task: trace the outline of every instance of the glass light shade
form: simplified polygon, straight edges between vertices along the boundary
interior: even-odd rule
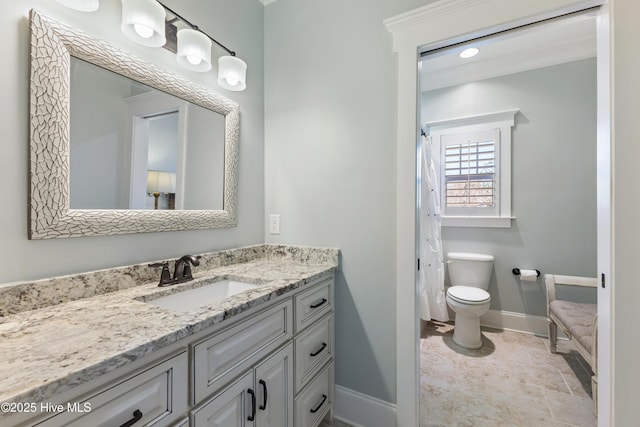
[[[98,9],[99,5],[99,0],[55,0],[59,3],[70,8],[80,11],[87,12],[92,12]]]
[[[243,91],[246,87],[246,70],[247,66],[245,62],[234,56],[223,56],[218,59],[218,77],[217,82],[222,88],[233,91]]]
[[[157,192],[160,193],[175,193],[175,188],[176,174],[170,172],[151,170],[147,171],[147,193],[153,193]]]
[[[164,8],[155,0],[122,0],[122,17],[121,30],[128,38],[142,45],[152,47],[161,47],[166,43],[165,34],[165,19],[166,13]]]
[[[205,72],[211,69],[211,50],[212,42],[206,35],[201,32],[191,29],[182,29],[177,32],[177,62],[183,67],[193,71],[201,72]]]

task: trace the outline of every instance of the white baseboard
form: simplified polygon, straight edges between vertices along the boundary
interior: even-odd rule
[[[546,317],[506,311],[494,310],[490,310],[480,317],[480,321],[481,325],[493,328],[527,333],[545,337],[548,336],[548,325]]]
[[[336,385],[335,388],[335,413],[334,417],[338,420],[349,424],[355,427],[395,427],[397,424],[397,414],[396,405],[368,395]]]

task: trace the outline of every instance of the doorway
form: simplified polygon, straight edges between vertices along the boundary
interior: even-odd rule
[[[398,55],[397,191],[397,228],[396,281],[398,285],[396,302],[397,324],[397,378],[398,426],[418,426],[419,354],[417,345],[419,334],[416,276],[417,265],[415,196],[416,192],[415,171],[402,166],[416,161],[416,146],[418,142],[416,81],[417,82],[416,55],[422,47],[435,49],[501,31],[601,5],[604,1],[579,1],[559,0],[517,4],[504,0],[488,0],[479,2],[437,2],[384,21],[393,36],[393,49]],[[598,19],[598,45],[603,55],[598,57],[598,77],[598,131],[603,130],[598,135],[598,200],[607,201],[610,176],[607,159],[600,157],[600,153],[609,147],[608,122],[610,113],[608,84],[609,52],[608,8],[604,7]],[[603,342],[599,340],[599,373],[606,371],[599,384],[599,390],[606,399],[599,399],[598,419],[608,421],[610,417],[610,361],[611,354],[609,337],[611,324],[609,318],[610,288],[598,289],[599,308],[603,307],[598,320],[600,332],[608,336]],[[607,213],[599,209],[605,205],[599,202],[598,227],[598,242],[608,241],[610,230]],[[608,245],[598,245],[598,271],[607,274],[610,270],[610,249]]]
[[[566,341],[560,354],[551,355],[542,338],[546,333],[546,295],[543,277],[525,283],[512,274],[512,267],[534,268],[546,273],[596,277],[596,13],[588,10],[421,54],[420,72],[421,127],[427,136],[419,148],[430,153],[436,169],[434,191],[440,194],[443,252],[478,252],[494,256],[494,270],[488,289],[492,308],[480,318],[483,325],[483,348],[471,351],[458,346],[451,341],[452,325],[441,323],[446,317],[427,324],[421,347],[421,421],[445,425],[483,420],[497,423],[518,423],[538,421],[538,425],[573,422],[582,426],[594,425],[589,366]],[[596,303],[596,289],[565,290],[564,298],[577,302]],[[496,132],[495,117],[504,112],[513,119],[509,127]],[[433,228],[432,216],[420,215],[419,227]],[[476,135],[482,143],[465,142]],[[512,404],[505,405],[505,389]],[[483,399],[475,398],[480,390]]]

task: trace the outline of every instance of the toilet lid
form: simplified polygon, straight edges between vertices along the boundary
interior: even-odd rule
[[[490,294],[486,291],[482,289],[473,287],[463,286],[453,286],[448,289],[447,293],[452,299],[462,303],[471,304],[479,304],[484,303],[490,300]]]

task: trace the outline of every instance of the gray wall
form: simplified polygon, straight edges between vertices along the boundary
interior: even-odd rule
[[[336,384],[391,402],[396,400],[395,259],[395,193],[396,78],[397,68],[390,37],[382,20],[430,2],[422,0],[382,1],[351,0],[343,1],[280,0],[265,7],[265,78],[266,214],[281,214],[281,235],[267,235],[267,242],[339,247],[342,251],[342,267],[336,283]]]
[[[0,30],[4,44],[4,63],[0,70],[0,91],[3,95],[2,110],[3,152],[0,158],[0,182],[4,183],[1,199],[0,220],[0,283],[40,278],[177,256],[187,253],[201,252],[259,243],[264,241],[264,188],[263,184],[264,166],[263,7],[257,0],[166,0],[167,4],[237,52],[248,63],[247,90],[239,93],[225,91],[217,86],[215,72],[197,73],[182,69],[169,51],[141,46],[128,40],[120,31],[121,6],[118,0],[102,1],[99,10],[93,13],[84,13],[71,10],[51,0],[32,0],[28,2],[7,2],[0,17]],[[29,40],[28,13],[30,8],[35,8],[50,16],[107,41],[111,44],[131,52],[172,72],[196,82],[239,102],[241,106],[238,227],[229,229],[138,234],[118,236],[27,241],[27,215],[29,128]],[[224,52],[215,48],[213,52],[216,58]]]
[[[70,131],[71,138],[70,163],[70,206],[75,209],[102,209],[125,208],[128,201],[128,194],[122,194],[123,185],[119,181],[125,181],[130,172],[123,170],[123,143],[122,130],[124,105],[122,99],[130,95],[131,89],[129,84],[113,78],[100,67],[97,74],[94,69],[87,69],[84,62],[71,60],[72,76],[70,87],[72,101],[70,107],[71,115],[74,119]],[[100,103],[93,102],[97,98],[105,100]],[[95,83],[102,80],[102,84]]]
[[[490,287],[492,309],[546,316],[544,281],[520,282],[510,273],[513,267],[538,269],[543,273],[589,276],[596,276],[596,63],[594,58],[427,92],[422,94],[422,122],[520,108],[512,134],[512,213],[516,218],[509,229],[443,227],[443,251],[454,251],[488,253],[495,256],[494,273]],[[576,300],[595,301],[595,292],[570,292]]]

